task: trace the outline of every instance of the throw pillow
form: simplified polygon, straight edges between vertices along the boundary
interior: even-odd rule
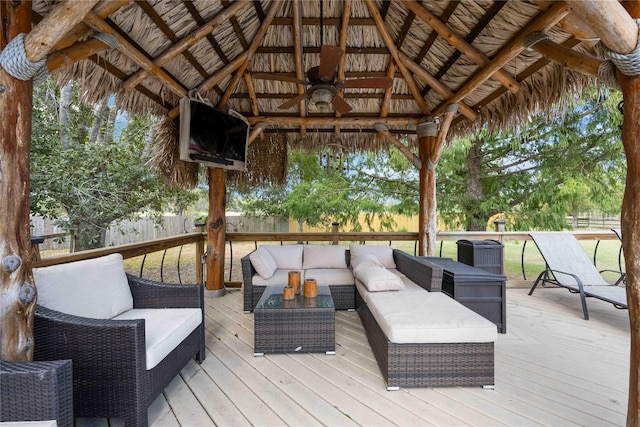
[[[363,254],[352,258],[351,262],[351,266],[354,271],[361,267],[385,267],[378,259],[375,255],[371,254]]]
[[[262,278],[267,279],[273,276],[273,275],[277,269],[276,263],[269,251],[262,247],[261,247],[253,251],[249,256],[250,260],[253,266],[256,271]]]
[[[363,245],[351,244],[350,247],[351,257],[356,257],[365,254],[371,254],[375,255],[378,259],[386,268],[395,269],[396,267],[393,255],[393,248],[389,246],[375,245]]]
[[[360,266],[354,273],[357,279],[361,281],[366,286],[369,291],[373,292],[380,291],[399,290],[404,288],[404,285],[401,279],[393,273],[382,267],[370,267]]]

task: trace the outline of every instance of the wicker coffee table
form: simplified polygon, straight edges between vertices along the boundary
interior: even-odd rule
[[[318,285],[318,297],[310,299],[298,294],[294,300],[285,301],[283,297],[283,286],[268,286],[254,310],[254,356],[260,356],[269,353],[322,352],[329,354],[335,354],[335,308],[329,287]]]

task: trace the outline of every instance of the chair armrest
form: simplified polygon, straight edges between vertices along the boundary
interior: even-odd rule
[[[112,372],[101,373],[106,368],[117,370],[125,366],[127,371],[124,375],[134,375],[134,371],[138,369],[146,370],[145,333],[145,321],[141,319],[123,320],[97,319],[87,318],[66,314],[37,305],[34,317],[34,360],[48,360],[73,359],[74,377],[91,378],[98,384],[100,380],[109,381],[123,377]]]
[[[56,420],[58,426],[72,427],[74,420],[73,412],[72,373],[72,360],[58,360],[56,361],[15,362],[0,361],[0,422],[25,421],[37,421]]]
[[[257,272],[253,266],[249,257],[250,253],[241,258],[241,262],[243,277],[243,290],[244,294],[243,303],[243,311],[248,312],[253,311],[253,291],[252,278]]]
[[[144,279],[131,275],[127,273],[127,277],[130,286],[134,301],[134,308],[199,308],[204,309],[204,290],[202,284],[171,284]]]

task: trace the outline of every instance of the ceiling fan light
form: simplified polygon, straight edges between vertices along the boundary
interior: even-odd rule
[[[327,112],[331,111],[331,104],[334,95],[331,91],[327,89],[319,88],[314,91],[311,95],[311,101],[315,106],[318,111],[323,112]]]

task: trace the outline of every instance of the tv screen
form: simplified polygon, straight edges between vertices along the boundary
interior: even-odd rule
[[[212,167],[237,170],[246,170],[246,156],[249,132],[249,124],[243,116],[233,111],[226,113],[197,100],[186,97],[180,101],[180,159],[185,161],[202,163]]]

